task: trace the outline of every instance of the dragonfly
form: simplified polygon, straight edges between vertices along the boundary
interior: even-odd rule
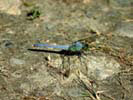
[[[67,57],[67,62],[65,60],[65,56],[78,56],[78,58],[81,58],[82,53],[84,56],[84,47],[85,49],[87,45],[86,44],[79,41],[75,41],[77,42],[73,42],[72,44],[64,45],[60,45],[46,44],[45,43],[43,44],[41,43],[33,44],[33,47],[41,47],[48,48],[59,49],[61,50],[57,53],[61,54],[62,62],[63,67],[61,68],[65,68],[65,64],[67,63],[68,62],[70,66],[70,59],[71,58]],[[49,51],[48,51],[49,53],[51,52]],[[82,60],[80,59],[79,59],[80,61]],[[46,52],[45,49],[44,51]]]
[[[36,51],[40,52],[53,53],[60,54],[60,55],[62,62],[60,71],[61,70],[62,70],[63,67],[63,75],[68,76],[70,76],[65,74],[69,74],[66,72],[69,72],[70,68],[71,60],[70,61],[71,57],[69,56],[76,56],[80,59],[78,59],[80,63],[82,66],[86,66],[86,70],[87,68],[86,59],[88,52],[86,51],[89,51],[91,41],[92,41],[96,40],[92,38],[93,39],[89,38],[84,38],[82,39],[81,39],[71,43],[71,44],[62,45],[58,45],[57,43],[57,45],[45,43],[36,43],[32,45],[33,47],[38,48],[46,48],[42,50],[43,49],[39,50],[41,49],[28,49],[31,51]],[[51,48],[55,50],[53,51],[46,50],[50,48]],[[60,51],[56,51],[57,48]],[[89,40],[89,42],[87,41],[85,40]]]
[[[39,44],[33,44],[33,47],[43,47],[47,48],[60,49],[62,52],[62,50],[68,52],[75,53],[76,52],[80,52],[87,46],[79,41],[75,41],[77,42],[73,42],[72,44],[64,45],[59,45],[45,44],[37,43]]]

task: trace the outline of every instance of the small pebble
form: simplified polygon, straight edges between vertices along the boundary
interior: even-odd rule
[[[5,48],[11,48],[15,45],[9,40],[4,40],[2,43],[2,47]]]

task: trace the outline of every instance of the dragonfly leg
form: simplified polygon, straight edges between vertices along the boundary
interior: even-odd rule
[[[70,63],[70,58],[66,56],[62,55],[61,56],[62,62],[61,67],[60,71],[61,69],[63,76],[63,80],[64,78],[65,77],[69,77],[70,71],[70,65],[69,67]],[[67,61],[66,62],[66,60],[67,60]]]
[[[85,67],[86,71],[88,71],[88,69],[87,62],[89,62],[85,60],[87,60],[86,57],[88,56],[84,55],[84,53],[81,54],[83,55],[78,56],[79,59],[81,63],[81,66]]]
[[[65,57],[66,56],[62,55],[60,56],[62,61],[61,64],[61,69],[63,69],[65,64]]]

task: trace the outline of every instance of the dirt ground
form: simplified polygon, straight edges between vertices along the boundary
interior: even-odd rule
[[[133,2],[132,0],[23,0],[17,1],[1,0],[0,13],[0,100],[133,100],[133,31],[133,10],[132,6]],[[86,44],[87,46],[83,51],[82,49],[81,55],[73,54],[69,55],[57,49],[37,48],[33,47],[33,44],[38,43],[44,43],[58,45],[56,44],[64,45],[72,43],[76,41],[80,41]],[[2,3],[3,5],[3,9],[7,9],[2,11]],[[15,5],[18,3],[17,7]]]

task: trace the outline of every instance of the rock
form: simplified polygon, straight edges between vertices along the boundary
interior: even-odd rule
[[[110,4],[115,7],[123,7],[121,8],[126,7],[132,6],[133,1],[131,0],[110,0]]]
[[[20,7],[21,3],[21,1],[19,0],[0,0],[0,11],[13,15],[20,15],[21,13],[21,11],[19,7]]]
[[[12,41],[8,40],[4,40],[1,45],[2,48],[7,48],[5,49],[9,48],[13,48],[14,44],[13,45]]]
[[[12,58],[10,60],[11,65],[20,65],[25,64],[25,61],[20,59]]]
[[[119,63],[114,60],[110,58],[104,57],[105,56],[101,57],[103,56],[97,57],[92,56],[88,58],[90,58],[90,59],[87,65],[88,69],[88,76],[92,76],[96,78],[98,80],[103,80],[113,75],[114,74],[119,72],[120,68],[120,67]]]
[[[126,22],[122,22],[124,23],[121,23],[121,26],[120,24],[115,32],[117,34],[121,36],[126,36],[130,38],[133,38],[133,23]]]

